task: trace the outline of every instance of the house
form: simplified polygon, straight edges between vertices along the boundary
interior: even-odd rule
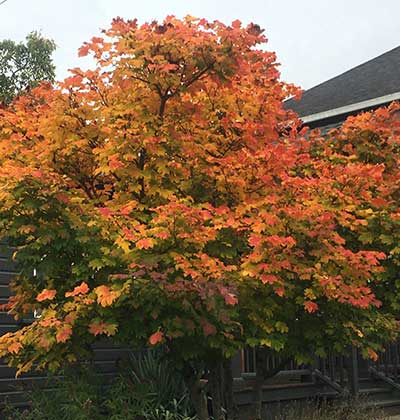
[[[348,116],[375,109],[382,106],[387,105],[396,100],[400,100],[400,46],[351,69],[304,92],[300,100],[290,99],[285,102],[285,107],[294,110],[300,117],[305,124],[311,128],[319,128],[324,132],[341,125]]]

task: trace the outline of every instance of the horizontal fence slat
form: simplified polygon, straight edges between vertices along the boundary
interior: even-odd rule
[[[19,270],[18,269],[15,263],[8,258],[0,255],[0,271],[3,271],[11,273],[18,273]]]
[[[10,289],[8,285],[1,285],[0,283],[0,298],[8,297],[12,295],[14,295],[13,294]]]
[[[17,273],[6,272],[4,271],[0,271],[0,285],[8,286]]]

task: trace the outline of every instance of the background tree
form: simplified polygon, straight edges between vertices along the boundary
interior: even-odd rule
[[[387,256],[382,262],[383,269],[380,275],[381,281],[376,284],[374,290],[377,297],[399,318],[399,293],[400,253],[399,244],[400,220],[399,213],[400,191],[400,107],[399,103],[393,103],[389,106],[381,108],[373,112],[367,112],[355,117],[349,117],[340,129],[331,131],[327,139],[319,143],[320,149],[338,170],[338,180],[341,166],[346,165],[370,167],[374,170],[367,181],[357,181],[362,192],[357,208],[350,206],[345,209],[355,221],[361,217],[365,221],[350,225],[351,229],[347,228],[346,239],[355,248],[360,248],[380,250]]]
[[[362,210],[382,177],[382,169],[369,161],[333,160],[318,135],[305,137],[295,116],[281,107],[284,99],[298,90],[280,81],[274,54],[258,48],[266,40],[257,24],[244,27],[237,20],[230,25],[187,17],[181,20],[169,16],[165,21],[142,24],[116,18],[104,38],[95,37],[80,49],[80,55],[93,54],[98,66],[89,72],[78,69],[56,89],[44,84],[1,111],[0,142],[0,231],[16,248],[15,257],[22,271],[12,284],[16,293],[7,307],[18,317],[40,307],[43,315],[31,325],[0,338],[0,353],[22,372],[32,367],[58,369],[64,362],[87,356],[90,344],[104,334],[133,347],[165,345],[168,356],[185,375],[200,420],[207,418],[202,377],[207,376],[217,418],[221,418],[224,397],[220,388],[221,371],[234,353],[250,344],[305,361],[316,353],[322,356],[331,348],[342,352],[350,343],[359,346],[366,356],[376,357],[375,350],[394,333],[394,319],[373,293],[382,276],[383,249],[365,245],[350,233],[368,224],[369,213]]]
[[[0,103],[10,103],[15,97],[23,92],[36,86],[42,81],[54,81],[55,75],[55,67],[52,60],[52,55],[56,47],[55,43],[51,40],[45,38],[37,32],[31,32],[26,38],[25,44],[24,42],[17,43],[11,40],[6,40],[0,41]]]

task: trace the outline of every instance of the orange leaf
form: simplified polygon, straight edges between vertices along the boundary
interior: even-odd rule
[[[16,354],[21,350],[22,346],[20,343],[16,342],[15,342],[11,344],[7,347],[8,352]]]
[[[98,209],[102,216],[105,216],[103,217],[107,218],[111,217],[112,213],[110,209],[106,207],[102,207]]]
[[[109,164],[110,168],[114,169],[118,169],[119,168],[124,167],[124,164],[118,160],[118,155],[112,155],[114,156],[110,156],[109,160]]]
[[[95,289],[95,293],[97,294],[97,301],[100,305],[104,307],[109,306],[119,297],[120,293],[118,292],[113,291],[107,286],[104,285],[100,286]]]
[[[160,331],[158,331],[154,333],[149,337],[149,342],[151,345],[155,345],[160,342],[162,341],[163,337],[163,333]]]
[[[45,300],[53,300],[56,295],[56,290],[52,289],[44,289],[42,292],[37,295],[36,300],[39,302],[41,302]]]
[[[78,51],[78,56],[81,57],[87,56],[90,49],[90,46],[88,44],[84,44],[86,45],[81,46]]]
[[[226,304],[234,306],[235,305],[238,303],[238,298],[234,295],[229,293],[224,296],[224,297]]]
[[[35,170],[31,172],[32,176],[36,178],[41,178],[43,174],[43,172],[39,170]]]
[[[89,290],[87,283],[83,282],[82,281],[81,285],[75,287],[73,291],[71,292],[66,292],[65,295],[67,297],[75,296],[79,294],[86,294]]]
[[[101,323],[94,323],[96,322],[89,324],[89,329],[90,333],[96,336],[104,333],[106,325],[107,324],[103,322]]]
[[[141,249],[148,249],[153,247],[153,240],[150,238],[144,238],[136,242],[136,248]]]
[[[369,356],[372,360],[377,361],[379,357],[378,358],[378,354],[375,351],[370,348],[367,349],[368,353]]]
[[[267,274],[264,274],[260,275],[260,278],[263,284],[269,283],[267,284],[272,284],[278,281],[278,279],[275,275]]]
[[[232,25],[232,27],[236,29],[240,29],[241,27],[241,22],[240,20],[237,20],[233,21],[231,25]]]
[[[72,334],[72,329],[70,325],[66,324],[65,323],[57,333],[56,336],[56,341],[59,343],[63,343],[67,341],[70,337]]]
[[[305,301],[304,304],[305,309],[310,313],[316,312],[315,311],[318,309],[318,305],[314,302],[310,301]]]
[[[256,247],[260,245],[263,242],[262,237],[254,235],[251,235],[248,241],[251,246]]]
[[[105,322],[103,322],[99,320],[94,320],[89,326],[89,332],[95,336],[103,334],[110,336],[115,334],[117,330],[117,325],[115,324],[109,324]]]

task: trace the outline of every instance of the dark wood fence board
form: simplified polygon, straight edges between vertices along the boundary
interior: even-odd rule
[[[0,285],[0,298],[7,298],[12,295],[11,291],[8,286],[9,285]]]

